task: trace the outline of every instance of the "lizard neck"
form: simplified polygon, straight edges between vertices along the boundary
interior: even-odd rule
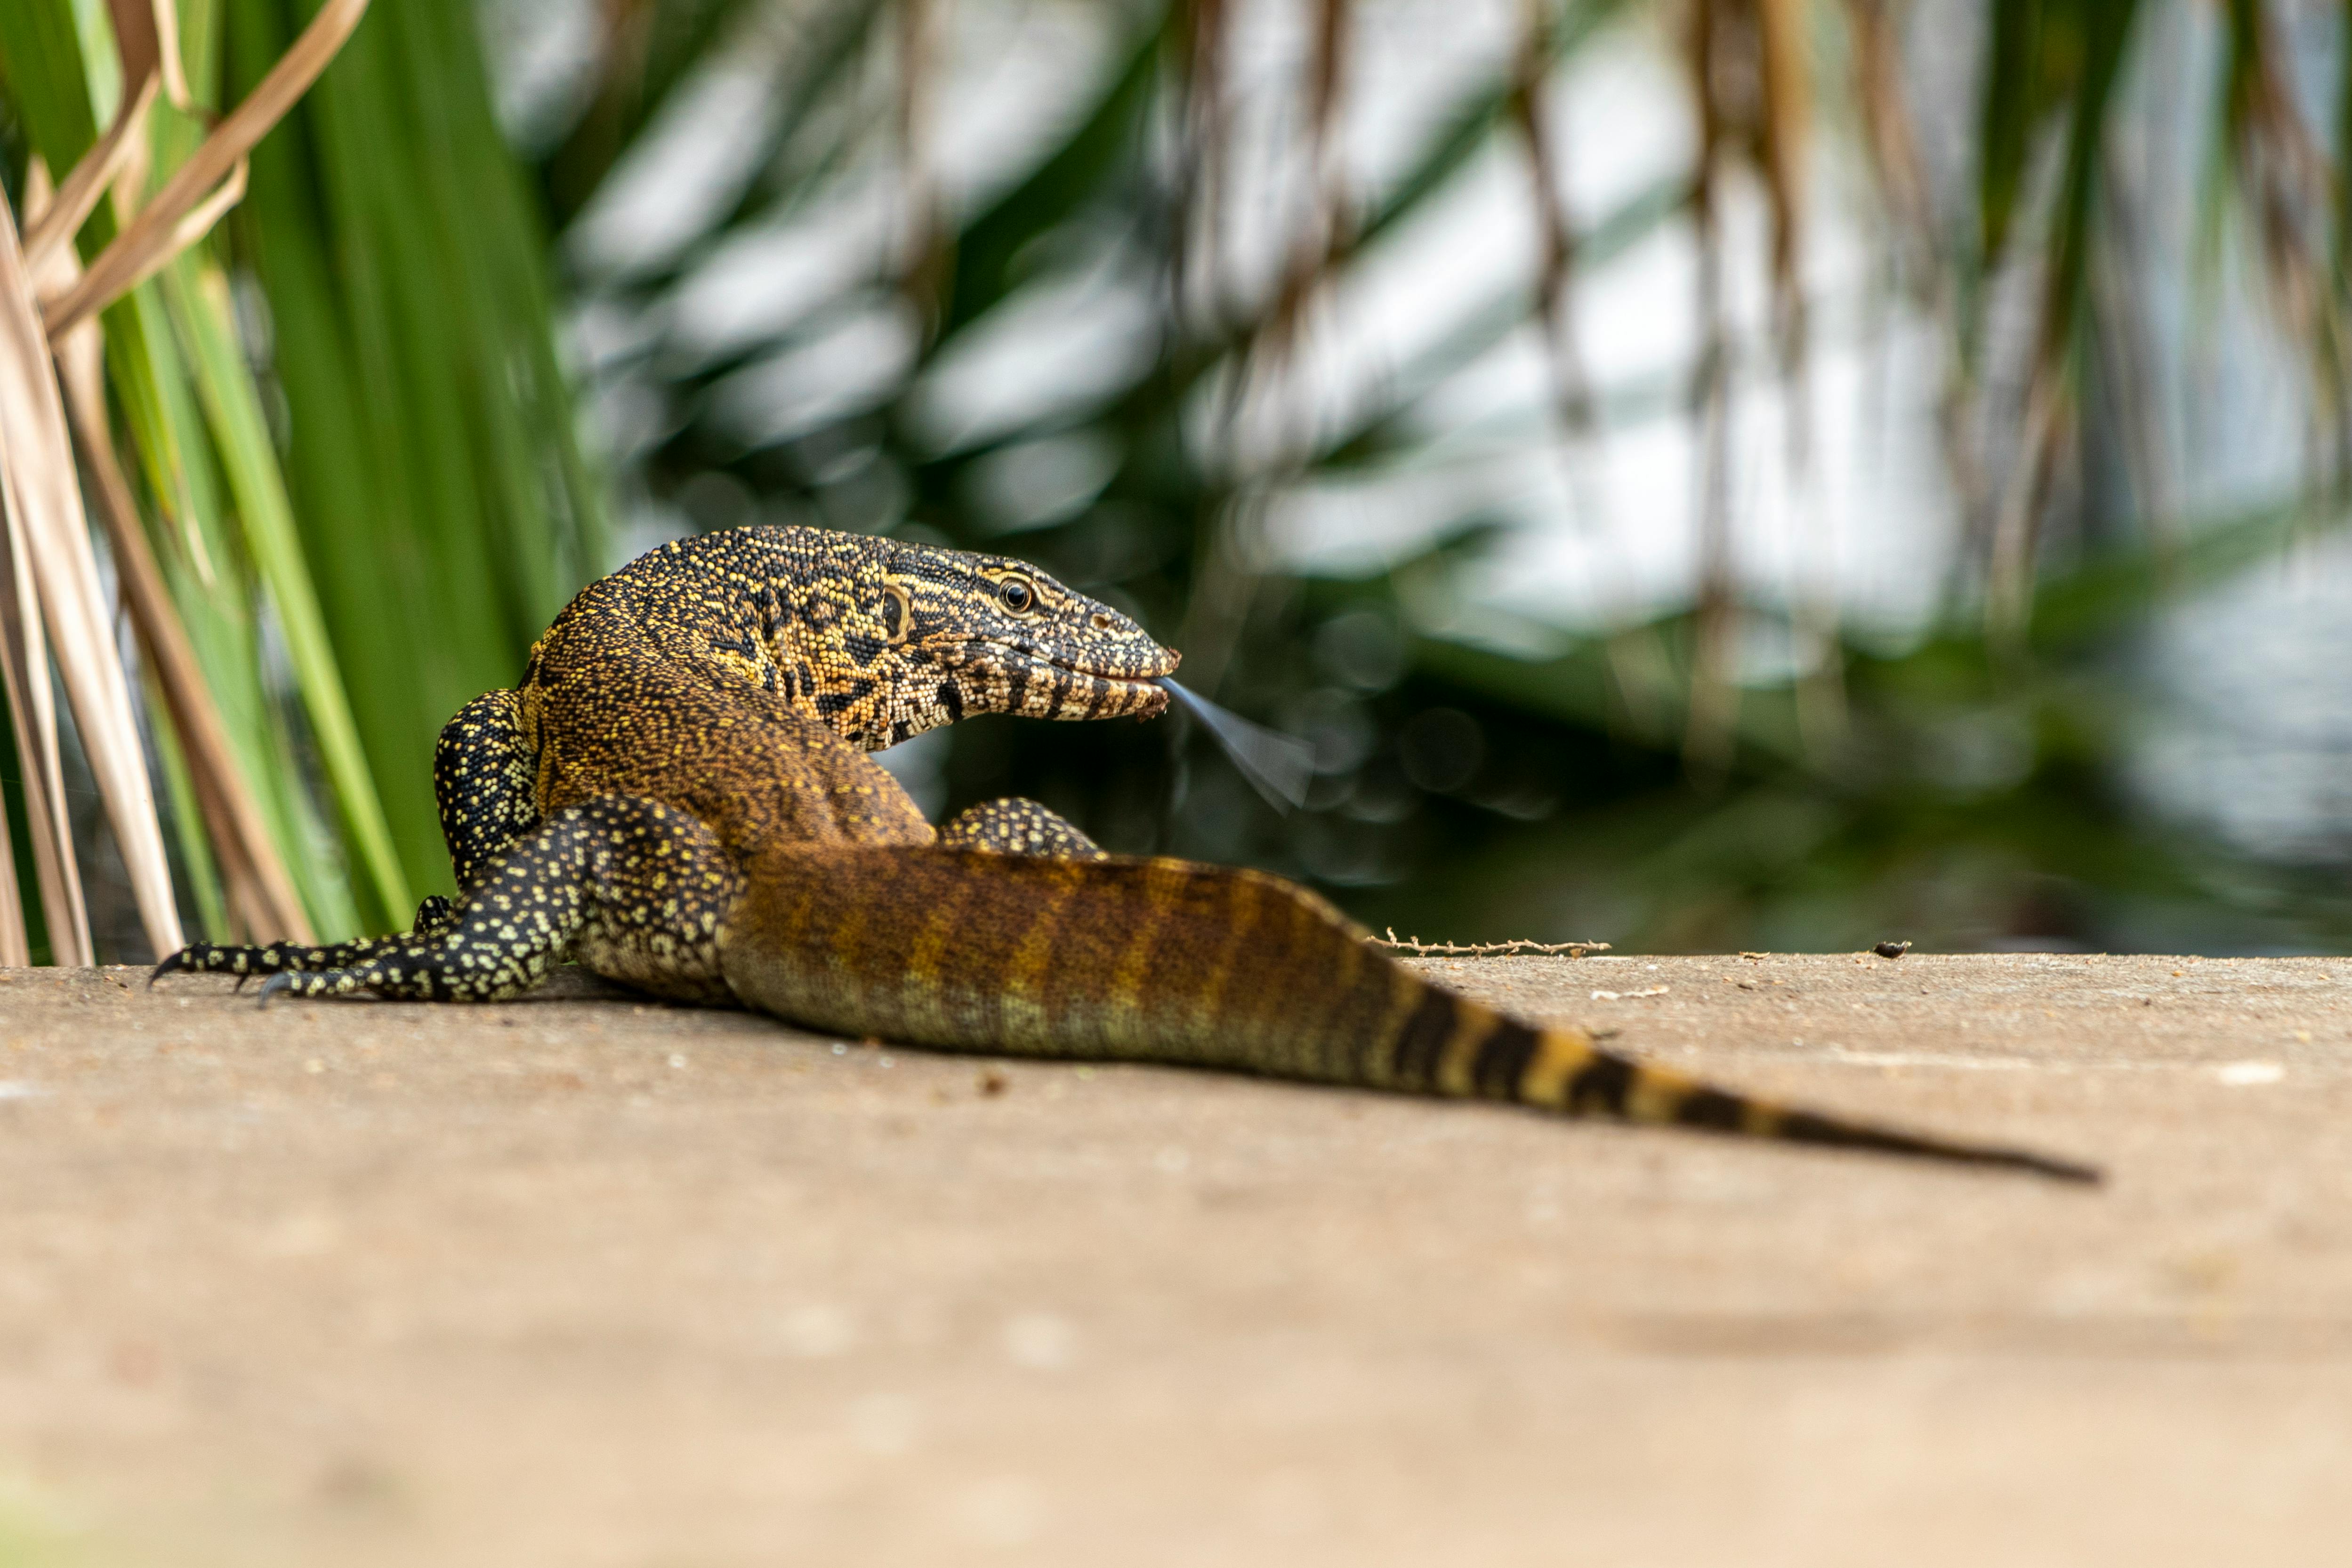
[[[798,530],[742,529],[675,542],[642,558],[602,584],[621,598],[651,653],[692,670],[714,688],[746,695],[756,690],[800,718],[821,725],[862,751],[889,744],[882,662],[886,643],[866,608],[877,595],[868,579],[879,573],[872,550],[846,547],[866,542]]]

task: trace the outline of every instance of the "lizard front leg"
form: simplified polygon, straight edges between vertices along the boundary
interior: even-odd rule
[[[321,946],[283,942],[247,946],[193,944],[160,962],[150,979],[174,972],[229,974],[238,977],[240,990],[246,979],[293,969],[314,970],[342,967],[362,963],[381,953],[389,953],[415,938],[431,937],[445,931],[455,917],[451,900],[434,894],[422,901],[409,934],[357,939]]]
[[[510,689],[488,692],[466,704],[443,729],[435,747],[434,784],[440,819],[461,899],[488,868],[541,824],[536,794],[537,756],[523,722],[520,694]]]
[[[600,975],[678,999],[707,1002],[729,999],[716,958],[719,927],[740,892],[740,880],[715,836],[692,815],[640,797],[607,796],[561,810],[485,869],[438,934],[379,939],[358,961],[331,967],[284,970],[272,977],[263,993],[329,998],[365,991],[402,999],[496,1001],[518,997],[536,987],[569,952]]]
[[[1003,853],[1097,861],[1107,853],[1081,830],[1037,801],[1020,798],[1004,798],[973,806],[941,826],[936,842],[942,847],[982,850]]]
[[[305,947],[299,943],[259,943],[249,947],[228,947],[212,943],[190,943],[157,966],[148,984],[172,973],[191,973],[194,976],[237,976],[237,990],[255,976],[272,976],[290,968],[346,968],[425,936],[439,936],[457,915],[453,904],[437,893],[416,904],[416,922],[404,936],[366,936],[348,943],[331,943],[325,947]]]
[[[490,863],[511,849],[541,821],[534,797],[535,755],[524,732],[519,693],[498,689],[469,701],[445,727],[436,743],[434,778],[439,814],[461,898]],[[154,972],[232,973],[242,978],[295,970],[339,970],[402,953],[413,939],[445,935],[457,916],[454,902],[436,894],[421,901],[409,934],[313,946],[282,942],[250,946],[193,945],[166,958]]]

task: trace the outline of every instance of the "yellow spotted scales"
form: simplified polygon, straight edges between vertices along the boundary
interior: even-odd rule
[[[1181,861],[1107,856],[1079,830],[1032,800],[995,800],[934,828],[868,753],[977,712],[1077,720],[1160,714],[1178,660],[1129,619],[1018,561],[881,538],[760,527],[667,544],[583,591],[532,648],[520,685],[469,702],[444,731],[436,756],[436,790],[459,893],[426,902],[410,933],[332,946],[188,946],[156,970],[268,975],[268,994],[495,1001],[528,991],[567,956],[612,979],[682,1001],[749,1005],[808,1027],[946,1050],[1188,1064],[2017,1168],[2080,1180],[2095,1173],[2038,1155],[1913,1134],[1746,1098],[1601,1049],[1584,1030],[1526,1024],[1432,984],[1382,953],[1323,899],[1275,876]]]

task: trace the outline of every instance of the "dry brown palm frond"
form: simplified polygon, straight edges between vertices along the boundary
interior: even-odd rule
[[[1686,42],[1688,73],[1700,134],[1692,209],[1700,252],[1698,315],[1701,342],[1692,402],[1700,434],[1699,560],[1685,758],[1701,774],[1717,773],[1728,762],[1738,701],[1728,668],[1738,616],[1730,520],[1733,344],[1726,298],[1721,211],[1725,175],[1738,166],[1753,174],[1763,191],[1770,223],[1767,267],[1771,286],[1771,339],[1782,384],[1783,418],[1792,478],[1801,492],[1808,483],[1811,458],[1807,372],[1808,310],[1802,275],[1813,104],[1803,0],[1693,0]],[[1842,683],[1832,663],[1808,684],[1808,731],[1828,738],[1843,728]],[[1809,587],[1799,591],[1797,618],[1815,645],[1832,659],[1838,643],[1833,606],[1824,591]]]
[[[2137,7],[2125,4],[2090,7],[2077,30],[2053,40],[2037,36],[2017,45],[2035,59],[2033,96],[2006,107],[2003,135],[2009,163],[1985,209],[1989,246],[2007,231],[2014,206],[2015,179],[2042,103],[2066,105],[2068,122],[2058,187],[2040,246],[2041,303],[2027,371],[2023,424],[1987,543],[1985,626],[1995,643],[2013,653],[2023,646],[2042,534],[2065,439],[2076,428],[2076,378],[2072,369],[2095,248],[2103,242],[2098,213],[2105,135]]]
[[[150,944],[160,956],[184,941],[128,682],[103,597],[75,464],[73,431],[89,458],[144,641],[180,716],[243,919],[258,931],[304,932],[308,925],[231,765],[216,712],[184,699],[202,684],[176,622],[157,619],[169,606],[145,549],[108,433],[95,313],[195,242],[245,193],[246,155],[324,68],[366,9],[366,0],[329,0],[295,44],[143,209],[135,211],[86,273],[78,268],[71,240],[103,189],[120,184],[161,79],[177,80],[178,49],[169,6],[116,5],[129,91],[114,123],[55,194],[36,162],[26,201],[38,248],[27,255],[12,215],[0,209],[0,497],[6,510],[5,676],[13,720],[24,757],[37,862],[56,958],[85,964],[93,956],[63,810],[54,712],[48,704],[47,658],[52,650]],[[60,379],[73,389],[71,416]]]
[[[2102,222],[2110,240],[2094,259],[2089,278],[2095,340],[2103,388],[2115,411],[2126,470],[2139,516],[2160,559],[2169,564],[2182,545],[2180,486],[2154,390],[2158,383],[2157,357],[2144,290],[2136,287],[2126,260],[2146,246],[2139,204],[2133,199],[2128,177],[2119,160],[2110,156],[2102,194]]]
[[[26,925],[11,835],[0,834],[0,967],[21,967],[30,965],[31,954],[28,930]]]
[[[607,100],[620,104],[631,104],[642,96],[653,30],[659,6],[658,0],[604,0],[602,35],[605,42],[599,83],[600,106]]]
[[[1513,57],[1509,109],[1526,152],[1537,242],[1536,298],[1550,394],[1553,450],[1578,523],[1595,542],[1599,596],[1612,607],[1624,598],[1626,571],[1608,521],[1601,452],[1591,380],[1578,342],[1574,309],[1579,249],[1561,151],[1563,131],[1554,112],[1551,73],[1559,56],[1556,9],[1549,0],[1522,0]],[[1639,733],[1656,733],[1666,724],[1657,699],[1668,683],[1657,678],[1664,653],[1654,630],[1632,626],[1607,638],[1606,660],[1618,701],[1610,722],[1628,721]]]
[[[932,150],[934,111],[939,85],[940,45],[949,0],[898,0],[897,102],[902,214],[900,223],[898,287],[916,307],[928,334],[937,330],[953,262],[952,233],[940,210],[941,199]]]
[[[1222,382],[1218,417],[1231,494],[1220,499],[1201,520],[1201,576],[1190,599],[1182,638],[1202,691],[1213,691],[1256,605],[1256,592],[1267,572],[1263,530],[1270,497],[1297,472],[1315,441],[1313,392],[1294,372],[1310,312],[1348,254],[1352,233],[1338,139],[1352,25],[1352,0],[1312,0],[1314,25],[1300,86],[1306,110],[1303,159],[1305,195],[1296,225],[1287,236],[1272,298],[1255,313],[1249,331]]]
[[[102,392],[93,418],[91,393],[78,386],[69,395],[77,439],[90,472],[118,576],[144,661],[155,678],[183,753],[236,929],[247,940],[313,943],[316,936],[264,821],[260,808],[237,765],[228,734],[141,527],[131,491],[104,429]]]
[[[1577,257],[1574,229],[1564,196],[1565,183],[1559,160],[1559,133],[1551,111],[1549,75],[1552,57],[1552,9],[1546,0],[1521,0],[1519,33],[1514,55],[1511,104],[1528,158],[1531,193],[1538,235],[1537,298],[1545,330],[1555,417],[1565,434],[1579,437],[1590,430],[1592,420],[1591,386],[1575,339],[1571,305]]]
[[[137,91],[125,94],[114,120],[55,193],[37,203],[28,198],[23,245],[28,269],[37,277],[47,274],[54,251],[68,245],[145,141],[148,114],[157,92],[157,80],[150,76]]]
[[[1801,475],[1810,463],[1805,362],[1808,318],[1801,274],[1812,98],[1801,0],[1695,0],[1687,37],[1688,72],[1700,133],[1692,207],[1700,252],[1698,313],[1702,345],[1692,393],[1702,444],[1698,502],[1700,558],[1685,758],[1700,773],[1716,773],[1727,762],[1738,698],[1730,682],[1729,659],[1737,616],[1729,510],[1732,346],[1725,297],[1721,219],[1722,178],[1736,159],[1759,179],[1769,208],[1773,341],[1784,385],[1785,416],[1793,468]],[[1833,630],[1820,640],[1833,646]]]
[[[160,691],[182,749],[234,919],[243,933],[253,940],[314,941],[312,929],[263,819],[261,809],[238,767],[226,727],[147,539],[109,429],[104,382],[104,354],[99,321],[89,319],[73,329],[55,349],[69,421],[142,657]],[[59,256],[60,269],[70,273],[72,252]]]
[[[1936,408],[1937,431],[1944,460],[1964,517],[1981,517],[1986,508],[1986,481],[1969,433],[1976,390],[1969,360],[1963,349],[1959,306],[1951,267],[1948,264],[1906,87],[1899,38],[1888,0],[1846,0],[1854,99],[1859,109],[1870,165],[1896,237],[1896,251],[1909,292],[1937,329],[1944,363]]]
[[[36,588],[41,625],[46,632],[151,943],[160,956],[180,946],[181,935],[163,841],[124,672],[112,637],[83,510],[55,365],[39,312],[35,279],[25,264],[13,219],[0,221],[0,430],[6,433],[0,453],[16,527],[11,541],[24,547],[16,563]]]
[[[2352,344],[2347,341],[2346,303],[2331,275],[2329,217],[2336,208],[2341,177],[2299,109],[2287,78],[2275,18],[2256,0],[2228,0],[2229,51],[2224,62],[2223,127],[2231,168],[2268,284],[2263,295],[2287,339],[2303,351],[2313,403],[2313,434],[2326,451],[2314,471],[2330,470],[2336,486],[2352,481]]]
[[[63,792],[61,754],[47,656],[35,587],[29,572],[17,570],[28,555],[5,453],[0,452],[0,511],[5,511],[5,532],[0,532],[0,676],[11,718],[37,881],[53,963],[78,966],[91,962],[92,946]],[[22,884],[14,878],[13,852],[6,894],[8,925],[22,944],[23,956],[11,961],[30,962],[29,942],[23,939]],[[48,197],[47,170],[37,157],[28,168],[27,202],[36,208]],[[143,109],[131,118],[143,120]]]
[[[29,573],[16,570],[27,551],[5,473],[0,471],[0,511],[5,511],[5,535],[0,538],[0,680],[5,682],[38,889],[53,963],[72,967],[89,965],[93,956],[86,909],[64,799],[61,764],[48,663],[34,586]]]
[[[1769,265],[1773,294],[1773,337],[1785,371],[1794,375],[1802,370],[1807,310],[1802,278],[1804,225],[1808,210],[1807,160],[1811,152],[1813,89],[1803,34],[1806,8],[1801,0],[1696,0],[1690,33],[1690,78],[1702,121],[1702,157],[1717,162],[1736,158],[1755,173],[1765,191],[1770,220]]]
[[[1724,37],[1727,6],[1717,0],[1699,0],[1692,6],[1688,47],[1700,136],[1691,204],[1699,253],[1697,315],[1700,325],[1700,345],[1691,399],[1700,434],[1697,504],[1699,557],[1684,754],[1687,767],[1707,777],[1718,777],[1728,761],[1738,697],[1728,674],[1736,607],[1730,549],[1729,466],[1730,383],[1720,218],[1721,165],[1738,116]]]
[[[135,83],[155,77],[173,106],[186,111],[192,105],[179,44],[175,0],[108,0],[125,83]]]
[[[1759,99],[1753,154],[1764,175],[1772,214],[1771,266],[1775,299],[1775,333],[1784,371],[1793,382],[1801,382],[1807,339],[1807,306],[1802,279],[1803,230],[1808,210],[1806,164],[1811,144],[1812,89],[1804,35],[1804,0],[1753,0]],[[1801,401],[1791,411],[1797,430],[1802,431]]]
[[[1940,270],[1940,249],[1935,243],[1933,207],[1915,124],[1906,93],[1899,39],[1887,0],[1845,0],[1855,100],[1863,125],[1864,145],[1882,193],[1916,266]]]
[[[1314,23],[1304,82],[1306,140],[1303,153],[1305,196],[1272,308],[1264,315],[1259,341],[1276,367],[1294,350],[1303,330],[1306,313],[1323,289],[1349,243],[1350,221],[1337,134],[1352,25],[1352,0],[1313,0]]]
[[[1227,0],[1185,0],[1180,17],[1184,91],[1175,207],[1179,219],[1172,238],[1170,287],[1171,308],[1180,320],[1196,314],[1206,336],[1218,337],[1223,313],[1223,223],[1229,110],[1226,74],[1230,13]]]
[[[224,188],[235,183],[240,192],[245,157],[299,99],[338,51],[367,9],[368,0],[327,0],[296,40],[238,106],[222,120],[154,197],[130,221],[65,294],[43,303],[44,319],[52,336],[62,334],[87,315],[106,306],[189,244],[230,204],[220,200]]]
[[[2060,451],[2074,425],[2075,402],[2055,355],[2037,355],[2031,371],[2019,446],[1993,521],[1989,549],[1986,609],[1986,632],[1997,648],[2012,656],[2022,647],[2031,601],[2041,514],[2050,494]]]
[[[1773,291],[1773,332],[1781,381],[1780,403],[1791,486],[1815,570],[1800,570],[1790,592],[1791,618],[1811,655],[1797,688],[1799,721],[1807,743],[1820,749],[1842,742],[1848,725],[1840,617],[1831,565],[1834,552],[1818,501],[1812,447],[1811,382],[1809,371],[1810,310],[1804,278],[1804,234],[1810,213],[1809,162],[1812,153],[1814,89],[1805,30],[1810,9],[1805,0],[1755,0],[1761,99],[1756,157],[1764,176],[1772,222],[1770,268]]]

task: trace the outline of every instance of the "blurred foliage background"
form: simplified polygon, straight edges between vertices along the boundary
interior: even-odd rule
[[[2345,339],[2352,73],[2343,6],[2274,0],[406,0],[376,7],[301,108],[254,156],[251,193],[219,235],[108,313],[110,367],[146,524],[321,931],[404,924],[410,896],[447,887],[428,788],[432,736],[467,695],[515,679],[529,642],[578,584],[667,536],[766,521],[875,530],[1020,555],[1141,617],[1217,701],[1314,744],[1318,774],[1303,811],[1265,806],[1188,721],[1055,727],[981,717],[885,758],[935,811],[1011,792],[1044,799],[1112,846],[1265,865],[1318,885],[1370,924],[1434,938],[1600,938],[1654,950],[1922,946],[2292,950],[2352,939],[2352,570],[2337,532],[2352,457],[2352,348]],[[100,5],[15,0],[0,30],[0,132],[12,198],[34,152],[69,162],[112,112]],[[313,8],[302,0],[187,0],[180,35],[205,103],[238,98]],[[236,925],[195,831],[180,833],[188,899],[212,930]]]

